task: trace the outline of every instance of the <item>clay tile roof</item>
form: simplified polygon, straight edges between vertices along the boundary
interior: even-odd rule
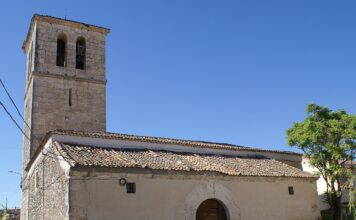
[[[278,177],[288,177],[315,178],[311,174],[304,172],[296,168],[275,160],[271,159],[243,158],[215,155],[200,154],[182,153],[166,151],[154,151],[146,149],[124,149],[106,148],[87,146],[81,146],[73,144],[68,144],[55,142],[57,149],[65,160],[73,166],[86,166],[101,167],[124,168],[140,168],[157,170],[178,171],[202,171],[215,172],[226,175],[237,176],[255,176]]]

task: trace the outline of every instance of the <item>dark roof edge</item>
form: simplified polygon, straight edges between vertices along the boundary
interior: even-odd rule
[[[61,130],[55,130],[50,132],[52,134],[88,137],[110,139],[129,140],[133,141],[153,143],[164,144],[173,144],[186,146],[201,147],[220,149],[230,150],[245,151],[264,152],[275,153],[287,154],[291,155],[302,156],[302,154],[294,152],[288,151],[284,151],[263,149],[243,146],[230,144],[226,143],[213,142],[203,141],[190,140],[171,138],[160,137],[148,136],[135,135],[118,133],[104,132],[87,132],[83,131]]]
[[[30,168],[40,153],[43,149],[43,148],[47,142],[50,136],[52,135],[51,132],[48,132],[45,136],[41,141],[38,148],[36,150],[34,154],[30,159],[25,168],[25,172],[26,171],[28,172]]]
[[[82,165],[76,164],[75,166],[71,167],[71,171],[70,176],[71,174],[72,176],[73,170],[80,171],[83,169],[87,170],[88,168],[93,169],[102,170],[105,172],[106,169],[111,171],[114,169],[121,170],[134,169],[142,171],[143,173],[148,172],[154,170],[154,172],[161,174],[164,173],[174,173],[188,175],[193,173],[197,175],[204,175],[207,173],[217,176],[239,177],[244,177],[271,178],[280,178],[301,179],[313,179],[316,181],[319,177],[309,173],[311,175],[309,176],[283,176],[261,175],[241,175],[243,174],[235,175],[229,175],[225,174],[215,171],[195,171],[173,170],[161,170],[149,168],[145,168],[137,167],[134,168],[116,167],[92,166],[86,165]]]
[[[80,22],[65,18],[61,18],[53,16],[45,15],[43,15],[35,13],[33,16],[34,17],[40,17],[54,19],[63,21],[68,22],[75,23],[83,25],[87,27],[93,27],[105,30],[108,32],[110,32],[110,29],[108,28],[96,25],[88,24],[89,23]]]

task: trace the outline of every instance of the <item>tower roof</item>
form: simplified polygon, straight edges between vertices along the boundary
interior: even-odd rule
[[[24,42],[23,43],[22,49],[27,52],[29,40],[34,27],[34,24],[38,21],[49,22],[47,23],[54,24],[58,24],[73,27],[80,29],[85,29],[89,31],[92,31],[101,33],[107,35],[110,31],[110,29],[103,27],[89,24],[81,22],[50,16],[46,15],[34,14],[31,20],[31,21],[27,36]]]

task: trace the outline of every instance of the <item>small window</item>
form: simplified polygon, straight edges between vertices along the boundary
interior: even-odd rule
[[[68,102],[69,106],[72,106],[72,90],[70,87],[69,92]]]
[[[76,69],[85,69],[85,62],[86,50],[85,39],[83,37],[79,37],[76,43]]]
[[[126,187],[127,193],[136,193],[136,184],[134,183],[126,183]]]
[[[291,186],[288,187],[289,195],[294,195],[294,188]]]
[[[36,171],[35,174],[35,189],[38,189],[39,187],[39,183],[40,181],[38,171]]]
[[[57,52],[56,61],[56,65],[61,67],[65,67],[66,63],[66,39],[65,35],[60,35],[57,40]]]

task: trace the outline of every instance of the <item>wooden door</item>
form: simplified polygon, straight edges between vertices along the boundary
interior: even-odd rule
[[[227,220],[227,219],[224,207],[221,204],[221,203],[214,199],[207,199],[209,200],[205,200],[199,207],[196,214],[196,220]]]

